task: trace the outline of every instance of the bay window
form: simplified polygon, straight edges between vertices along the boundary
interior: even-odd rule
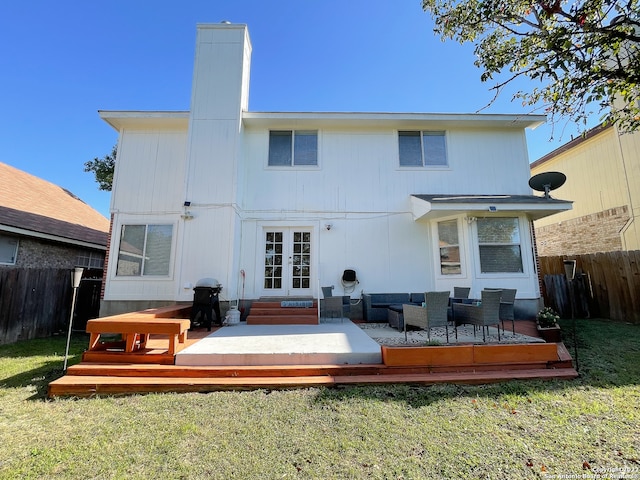
[[[452,220],[438,222],[438,233],[440,260],[440,269],[442,275],[454,275],[462,273],[461,269],[460,252],[458,228],[458,223],[456,219]]]
[[[477,218],[477,230],[479,250],[481,273],[523,273],[523,268],[519,222],[518,218],[512,217],[504,218]]]

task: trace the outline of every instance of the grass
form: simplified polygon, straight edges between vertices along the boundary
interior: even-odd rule
[[[526,381],[480,386],[445,385],[324,388],[273,391],[263,390],[201,394],[156,394],[85,399],[46,400],[46,384],[61,375],[66,338],[59,337],[0,346],[0,479],[87,479],[311,478],[380,479],[452,478],[530,479],[562,475],[591,475],[583,478],[640,478],[640,326],[596,320],[578,320],[580,378],[572,381]],[[72,341],[70,364],[76,363],[88,340],[81,335]],[[561,323],[569,352],[573,352],[571,321]]]

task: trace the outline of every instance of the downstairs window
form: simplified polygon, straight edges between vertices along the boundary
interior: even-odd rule
[[[169,274],[171,248],[172,242],[173,225],[123,225],[121,231],[116,276],[165,276]]]
[[[508,217],[510,218],[477,218],[477,226],[481,273],[522,273],[523,269],[519,223],[518,218]]]

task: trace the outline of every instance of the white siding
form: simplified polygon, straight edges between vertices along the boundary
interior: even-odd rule
[[[469,285],[477,295],[484,286],[517,286],[520,297],[538,298],[527,220],[521,216],[525,274],[514,276],[482,276],[477,274],[477,243],[472,225],[463,220],[461,247],[466,274],[453,279],[439,276],[439,254],[434,220],[412,221],[410,194],[531,194],[527,183],[529,168],[523,128],[497,118],[485,123],[474,116],[447,116],[446,126],[439,126],[440,116],[369,115],[362,123],[355,117],[336,122],[321,114],[281,119],[267,116],[241,121],[247,107],[251,46],[244,25],[199,26],[188,131],[144,131],[131,122],[121,131],[113,195],[114,229],[105,300],[191,300],[193,285],[202,277],[215,277],[223,284],[225,300],[242,297],[242,270],[244,274],[244,298],[255,298],[262,293],[263,227],[304,227],[312,231],[312,291],[318,296],[317,285],[335,285],[337,295],[343,291],[340,281],[344,269],[355,269],[360,283],[350,295],[358,299],[361,292],[415,292]],[[171,223],[175,225],[170,274],[165,278],[115,278],[120,225],[129,223]],[[318,130],[318,166],[302,168],[268,168],[269,128]],[[397,130],[445,130],[449,166],[430,168],[400,168]],[[192,218],[184,218],[187,209]]]
[[[125,131],[120,137],[114,182],[112,210],[118,212],[162,213],[179,212],[184,201],[185,157],[187,132],[160,131],[146,132]]]

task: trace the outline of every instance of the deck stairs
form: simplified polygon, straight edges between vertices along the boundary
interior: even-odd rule
[[[316,325],[319,321],[317,305],[317,300],[313,300],[311,306],[307,307],[283,307],[281,301],[259,301],[253,302],[246,320],[247,325],[281,325],[285,324],[296,325]]]

